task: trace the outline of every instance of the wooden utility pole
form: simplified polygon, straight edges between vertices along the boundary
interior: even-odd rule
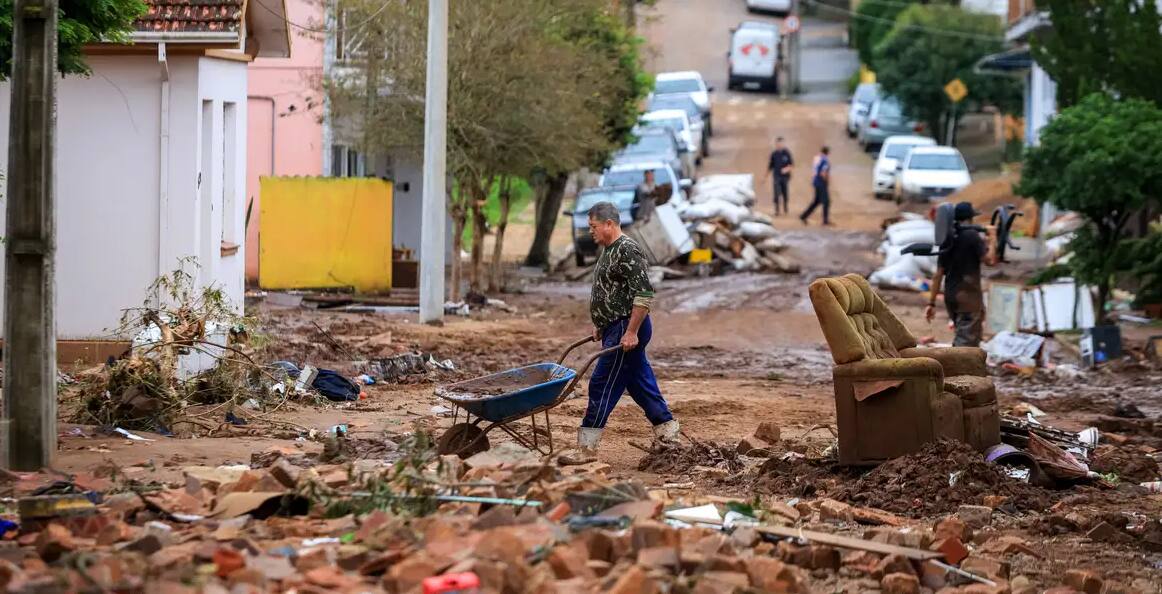
[[[4,366],[4,424],[1,438],[8,468],[30,472],[52,465],[56,449],[57,376],[54,307],[54,273],[55,231],[53,181],[55,86],[58,0],[15,0],[13,11],[13,36],[6,234],[6,261],[3,362]]]

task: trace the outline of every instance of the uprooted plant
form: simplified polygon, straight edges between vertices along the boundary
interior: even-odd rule
[[[142,306],[125,310],[114,335],[133,337],[134,346],[126,356],[109,362],[99,372],[88,374],[81,383],[82,404],[73,416],[76,422],[154,431],[174,430],[175,425],[185,423],[213,431],[232,406],[254,399],[260,403],[272,399],[271,387],[276,380],[269,370],[256,363],[253,355],[262,348],[263,339],[249,331],[254,322],[243,316],[222,290],[215,286],[198,286],[196,275],[197,263],[192,259],[183,259],[177,269],[151,283]]]

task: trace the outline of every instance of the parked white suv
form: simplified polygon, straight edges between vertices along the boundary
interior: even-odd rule
[[[912,148],[898,167],[898,178],[896,186],[896,199],[898,203],[904,200],[925,201],[944,198],[960,190],[971,183],[971,177],[967,166],[960,152],[956,148],[939,146]]]
[[[873,193],[876,199],[888,199],[892,198],[896,184],[898,166],[912,148],[923,146],[935,146],[936,142],[932,138],[910,135],[890,136],[882,145],[873,170]]]
[[[664,95],[679,94],[689,96],[700,109],[705,125],[706,132],[709,136],[713,136],[712,117],[712,107],[710,94],[714,89],[706,84],[701,74],[696,71],[677,71],[659,73],[655,77],[654,95]]]

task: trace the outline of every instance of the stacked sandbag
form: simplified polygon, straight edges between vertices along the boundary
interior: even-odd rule
[[[883,288],[919,291],[928,291],[930,277],[936,271],[936,256],[919,256],[903,253],[904,249],[913,244],[920,243],[934,244],[935,240],[935,226],[933,222],[923,218],[910,217],[885,227],[884,239],[877,251],[884,256],[884,265],[867,278],[872,285]]]

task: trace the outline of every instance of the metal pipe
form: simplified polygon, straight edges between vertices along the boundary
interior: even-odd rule
[[[170,137],[170,74],[168,63],[166,43],[158,43],[158,51],[157,56],[161,71],[159,143],[159,161],[158,165],[159,185],[159,213],[158,272],[159,276],[166,274],[169,265],[167,261],[168,253],[168,214],[169,141]]]

